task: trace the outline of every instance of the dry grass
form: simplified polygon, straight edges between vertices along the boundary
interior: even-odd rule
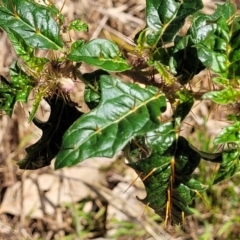
[[[90,159],[73,168],[55,171],[52,166],[35,171],[20,171],[14,162],[23,158],[25,147],[35,142],[40,137],[41,133],[37,128],[27,123],[27,118],[21,105],[17,105],[12,120],[5,115],[0,115],[0,239],[125,239],[175,239],[197,239],[209,228],[213,235],[208,238],[201,239],[223,239],[225,235],[219,233],[224,221],[228,221],[232,217],[226,213],[229,209],[225,209],[215,217],[213,208],[207,207],[201,202],[197,200],[199,211],[203,213],[187,220],[184,231],[180,228],[172,238],[162,227],[161,219],[154,220],[153,213],[149,210],[141,217],[145,207],[136,200],[135,196],[144,196],[143,186],[139,181],[124,194],[123,193],[136,176],[134,172],[126,167],[120,155],[113,159]],[[135,34],[144,27],[145,0],[89,0],[73,1],[67,0],[62,11],[68,21],[78,18],[88,23],[90,32],[71,36],[75,39],[79,38],[90,39],[98,37],[108,38],[118,43],[121,48],[131,48],[132,40]],[[201,117],[210,115],[211,111],[206,103],[197,106],[189,119],[191,125],[197,123],[209,133],[216,125],[213,115],[206,126]],[[0,64],[0,74],[7,76],[9,67],[15,55],[4,33],[2,33],[0,44],[1,59]],[[225,194],[226,187],[221,185],[213,191],[221,191]],[[214,1],[207,1],[206,11],[211,9]],[[47,115],[47,108],[43,103],[40,118],[47,117],[41,115],[43,111]],[[60,10],[64,1],[60,0],[55,3]],[[186,128],[185,135],[190,135],[191,129]],[[211,197],[219,197],[218,193],[214,192]],[[215,229],[212,221],[217,221]],[[116,235],[123,231],[121,237]],[[218,122],[219,130],[222,126]],[[239,206],[235,200],[235,207]],[[233,191],[239,191],[238,187]],[[210,199],[214,205],[214,199]],[[219,217],[221,221],[215,220]],[[238,225],[234,226],[234,231]],[[228,204],[229,208],[233,206]]]

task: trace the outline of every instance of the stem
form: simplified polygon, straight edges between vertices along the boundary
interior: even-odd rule
[[[74,75],[79,79],[88,87],[100,96],[100,94],[98,90],[96,90],[96,88],[91,84],[83,77],[81,72],[77,69],[75,68],[73,71]]]

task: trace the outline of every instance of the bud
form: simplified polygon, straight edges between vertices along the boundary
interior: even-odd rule
[[[70,78],[62,77],[58,79],[57,82],[59,86],[62,90],[66,92],[70,92],[74,89],[75,85],[73,80]]]

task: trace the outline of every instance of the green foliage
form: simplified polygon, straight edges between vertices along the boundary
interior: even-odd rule
[[[70,23],[68,27],[69,30],[83,31],[87,31],[88,29],[88,25],[80,20],[78,19],[76,19]]]
[[[118,46],[111,42],[107,40],[103,39],[94,39],[85,44],[73,49],[68,56],[69,59],[77,62],[81,62],[83,61],[90,65],[100,67],[100,68],[105,70],[110,71],[120,72],[125,70],[130,69],[130,67],[122,57],[119,49]]]
[[[147,193],[146,198],[139,200],[154,209],[168,224],[181,224],[185,216],[192,214],[190,206],[195,196],[203,194],[207,187],[193,173],[203,159],[220,165],[215,177],[214,183],[228,179],[239,171],[239,112],[230,116],[231,125],[227,127],[216,137],[214,144],[223,146],[218,153],[209,153],[198,150],[196,143],[189,144],[188,140],[181,136],[181,127],[185,118],[191,110],[197,94],[187,88],[192,78],[202,70],[207,69],[216,74],[215,82],[218,86],[218,90],[206,92],[203,98],[219,104],[238,103],[239,99],[240,55],[240,19],[233,4],[229,2],[217,6],[216,10],[211,16],[198,11],[203,7],[202,0],[166,1],[147,0],[146,27],[137,34],[135,52],[146,60],[146,64],[156,70],[163,79],[159,85],[147,80],[144,88],[135,83],[126,83],[121,79],[111,75],[107,72],[125,72],[135,70],[125,59],[118,46],[109,40],[97,39],[86,42],[82,39],[67,44],[60,33],[68,30],[87,31],[87,25],[79,20],[71,22],[67,30],[63,26],[65,20],[61,13],[51,4],[46,6],[40,5],[32,1],[15,0],[9,1],[2,0],[0,4],[0,25],[7,33],[19,58],[18,62],[14,62],[10,69],[10,79],[0,78],[0,108],[11,117],[16,101],[27,102],[30,91],[34,94],[35,99],[28,119],[44,132],[40,140],[26,149],[27,155],[18,165],[23,169],[36,169],[49,165],[52,159],[56,156],[55,169],[76,165],[89,157],[113,157],[119,150],[124,150],[128,166],[132,167],[143,181]],[[91,111],[84,113],[77,110],[78,103],[74,103],[71,98],[71,92],[75,87],[74,82],[77,78],[85,84],[84,99]],[[43,98],[47,101],[51,108],[51,113],[47,122],[39,122],[34,116]],[[172,118],[165,121],[160,116],[165,110],[167,101],[171,104]],[[80,68],[83,63],[99,68],[97,71],[82,74]],[[47,59],[36,56],[35,49],[48,49],[51,53]],[[184,36],[178,34],[187,19],[191,19],[191,25]],[[144,75],[147,69],[139,69],[134,74]]]
[[[28,96],[34,85],[34,80],[30,77],[23,71],[18,67],[17,62],[13,62],[10,68],[10,70],[11,82],[9,82],[2,76],[1,75],[0,86],[0,106],[10,117],[12,114],[13,108],[16,101],[28,102],[27,101]]]
[[[196,194],[200,194],[206,187],[196,180],[191,178],[191,174],[199,164],[200,160],[200,155],[191,149],[186,139],[182,137],[177,138],[172,124],[167,123],[162,125],[161,127],[153,132],[149,132],[146,138],[146,141],[150,148],[152,147],[152,152],[150,156],[139,161],[128,164],[136,171],[143,181],[148,195],[141,201],[155,210],[155,212],[161,216],[165,220],[167,224],[177,224],[183,221],[182,217],[189,215],[191,211],[188,206]],[[157,146],[164,141],[165,139],[165,145],[160,147]]]
[[[63,141],[62,148],[56,159],[55,166],[57,169],[65,166],[72,166],[85,159],[95,156],[113,157],[118,152],[136,135],[141,135],[155,128],[159,125],[158,117],[161,113],[161,109],[165,110],[166,103],[163,94],[159,93],[157,88],[150,87],[142,90],[137,84],[126,84],[114,77],[110,76],[102,76],[100,80],[101,88],[101,100],[98,107],[83,116],[74,123],[63,136]]]
[[[52,49],[56,50],[62,48],[63,44],[59,34],[59,29],[58,25],[54,19],[52,15],[53,11],[41,5],[35,3],[31,1],[19,0],[14,0],[10,1],[2,0],[0,7],[0,25],[5,31],[11,35],[16,35],[22,39],[23,39],[26,44],[34,48],[47,49]]]
[[[189,0],[178,1],[172,0],[168,1],[162,0],[159,1],[151,0],[146,2],[146,24],[147,24],[146,28],[142,31],[140,35],[144,36],[145,42],[139,39],[141,46],[145,46],[146,44],[152,48],[158,46],[162,46],[167,43],[169,43],[173,41],[177,33],[183,25],[185,21],[186,17],[187,17],[194,13],[203,7],[202,1],[200,0],[193,1]]]

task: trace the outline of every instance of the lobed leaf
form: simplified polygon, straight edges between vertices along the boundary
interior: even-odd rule
[[[157,88],[153,87],[148,87],[144,90],[135,84],[126,84],[114,77],[106,75],[107,76],[101,76],[100,81],[101,91],[102,93],[100,102],[97,108],[86,114],[79,119],[68,129],[64,135],[62,147],[60,152],[57,157],[55,164],[56,169],[66,166],[71,166],[80,162],[85,159],[96,156],[101,157],[112,157],[119,151],[134,137],[145,133],[158,127],[160,122],[159,122],[158,118],[161,112],[165,110],[166,104],[165,98],[163,94],[159,92]]]
[[[216,11],[211,15],[204,14],[199,12],[193,17],[192,21],[193,23],[189,29],[188,33],[194,43],[198,53],[198,58],[206,68],[210,69],[216,73],[220,73],[222,78],[233,79],[240,76],[240,72],[239,68],[240,58],[239,50],[240,42],[238,37],[240,32],[240,17],[236,13],[236,7],[232,3],[228,2],[221,5],[217,5]]]
[[[210,99],[214,102],[218,103],[219,104],[224,104],[233,103],[237,101],[240,97],[240,91],[236,89],[235,89],[231,86],[229,86],[224,89],[220,91],[213,91],[206,93],[203,95],[203,99]]]
[[[27,156],[22,160],[17,163],[21,169],[28,169],[32,170],[44,167],[50,165],[52,159],[57,155],[60,150],[61,145],[62,141],[62,137],[64,133],[75,120],[79,118],[82,114],[73,106],[66,105],[64,101],[56,96],[54,96],[50,99],[46,99],[49,104],[51,108],[51,112],[49,118],[47,122],[40,122],[36,117],[33,121],[35,125],[43,131],[41,138],[34,144],[26,148]]]
[[[234,143],[240,146],[240,131],[239,133],[240,126],[240,122],[235,122],[235,123],[228,126],[223,129],[219,135],[215,138],[214,143],[215,144],[221,144]]]
[[[185,84],[195,75],[205,68],[209,69],[219,74],[223,78],[231,79],[240,74],[238,66],[239,64],[239,57],[238,48],[233,47],[235,43],[239,47],[238,41],[236,37],[239,32],[239,22],[238,17],[235,17],[236,9],[233,4],[228,2],[222,5],[217,5],[216,11],[211,15],[205,14],[199,11],[192,16],[191,21],[191,25],[186,35],[184,36],[177,36],[174,41],[175,45],[169,59],[169,69],[174,75],[181,76],[180,83]],[[233,34],[235,40],[233,40]]]
[[[176,138],[176,134],[173,123],[164,123],[157,129],[146,134],[146,141],[149,147],[152,151],[151,155],[138,161],[128,163],[128,165],[134,169],[142,180],[146,189],[147,195],[144,199],[139,199],[140,201],[154,209],[156,213],[160,215],[168,224],[181,224],[184,216],[190,215],[191,213],[189,206],[196,194],[198,194],[206,189],[206,187],[196,180],[191,178],[190,176],[195,169],[199,164],[200,160],[200,155],[195,150],[191,149],[186,139],[182,137]]]
[[[162,0],[158,1],[154,0],[146,1],[146,19],[147,25],[146,29],[142,31],[138,40],[138,45],[144,46],[142,40],[144,40],[148,46],[153,47],[157,45],[160,46],[173,41],[175,36],[183,25],[187,17],[203,7],[202,1],[200,0],[193,1],[189,0],[178,1],[172,0],[168,1]]]
[[[227,151],[223,153],[223,159],[222,163],[221,163],[214,180],[214,184],[216,184],[222,181],[227,180],[233,176],[238,172],[240,171],[240,156],[239,149],[237,149],[233,150]]]
[[[207,43],[207,41],[210,36],[209,34],[214,34],[225,40],[227,43],[229,40],[229,36],[228,31],[229,31],[227,22],[228,22],[231,17],[235,14],[236,10],[235,6],[232,3],[228,2],[222,5],[218,4],[217,3],[217,7],[213,14],[209,15],[201,12],[197,12],[193,17],[192,20],[192,24],[188,32],[192,37],[192,38],[196,44],[201,42],[204,41]]]
[[[171,122],[162,123],[158,128],[148,132],[144,136],[144,141],[139,141],[139,138],[135,138],[130,145],[126,157],[128,161],[128,165],[134,169],[143,182],[147,193],[147,196],[143,199],[139,199],[140,201],[154,209],[156,213],[164,219],[166,224],[182,224],[184,216],[192,214],[189,205],[195,196],[206,189],[207,186],[205,186],[195,179],[191,178],[191,175],[199,164],[200,163],[201,155],[190,145],[186,139],[178,135],[178,130],[181,122],[189,112],[193,104],[193,99],[190,93],[186,90],[182,90],[177,93],[180,99],[179,104],[175,113],[174,120]],[[213,160],[219,156],[206,156]],[[134,143],[137,147],[138,152],[136,155],[136,148],[133,148]],[[136,156],[139,158],[136,160]]]
[[[175,45],[171,55],[170,54],[169,61],[169,70],[175,75],[180,76],[180,82],[181,84],[185,84],[190,80],[191,80],[194,75],[198,73],[206,67],[202,64],[202,63],[198,57],[197,48],[196,50],[195,44],[192,39],[191,36],[188,35],[183,37],[179,37],[179,36],[175,38]]]

